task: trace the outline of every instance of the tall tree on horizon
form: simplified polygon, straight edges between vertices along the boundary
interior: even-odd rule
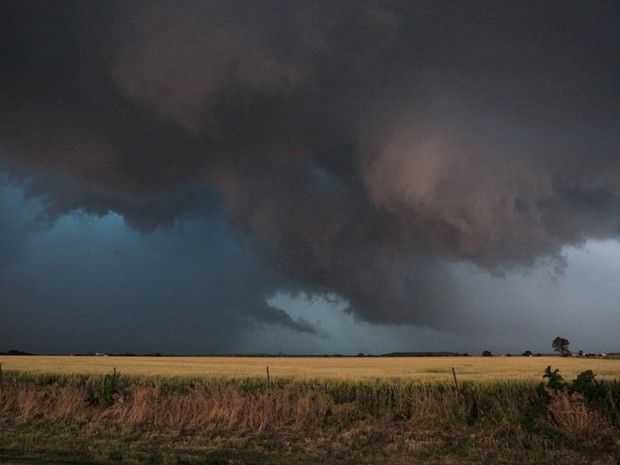
[[[570,355],[571,354],[568,348],[569,344],[569,341],[565,338],[560,337],[558,336],[553,340],[552,345],[553,349],[561,355],[559,356],[565,357]]]

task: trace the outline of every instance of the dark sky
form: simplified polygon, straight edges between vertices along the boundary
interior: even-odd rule
[[[620,297],[620,6],[616,1],[500,2],[318,1],[1,1],[0,5],[0,348],[39,352],[238,353],[249,352],[342,353],[434,350],[514,352],[549,351],[554,336],[567,337],[576,350],[617,351]]]

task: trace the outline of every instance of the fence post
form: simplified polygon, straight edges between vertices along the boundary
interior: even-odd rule
[[[267,365],[266,369],[267,379],[267,386],[269,389],[270,385],[270,379],[269,368]]]
[[[454,382],[455,387],[455,391],[457,395],[457,400],[461,401],[460,400],[460,393],[459,391],[457,379],[454,367],[452,367],[452,371]]]
[[[0,362],[0,394],[3,390],[3,380],[2,369],[2,365]]]

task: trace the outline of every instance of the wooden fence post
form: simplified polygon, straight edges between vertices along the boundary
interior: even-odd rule
[[[457,395],[457,400],[461,401],[460,400],[460,393],[459,391],[457,379],[454,367],[452,367],[452,371],[454,382],[455,387],[455,391]]]
[[[267,379],[267,386],[269,389],[270,385],[270,379],[269,368],[267,365],[266,369]]]

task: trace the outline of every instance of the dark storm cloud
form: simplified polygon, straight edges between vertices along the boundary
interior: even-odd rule
[[[268,327],[291,332],[297,337],[317,334],[317,329],[302,318],[293,318],[282,310],[271,308],[264,303],[267,298],[288,285],[285,279],[279,278],[246,253],[243,246],[231,239],[234,235],[221,219],[185,221],[181,231],[158,230],[146,236],[125,228],[117,215],[110,214],[96,220],[91,215],[64,215],[52,227],[34,232],[19,256],[8,264],[0,282],[1,312],[0,338],[4,351],[14,346],[37,352],[72,352],[203,353],[234,353],[243,349],[247,334],[261,331]]]
[[[559,258],[562,246],[580,244],[589,238],[617,238],[620,218],[619,7],[616,2],[281,2],[3,2],[2,4],[0,149],[5,165],[31,179],[31,194],[44,197],[52,214],[81,209],[95,214],[116,211],[135,227],[146,232],[194,212],[215,215],[224,207],[229,223],[247,235],[264,261],[302,286],[336,292],[349,300],[353,312],[367,320],[450,326],[460,293],[444,263],[467,260],[495,273],[535,263],[541,257]],[[313,331],[302,321],[295,321],[265,306],[255,314],[299,331]]]
[[[267,324],[272,324],[279,325],[285,328],[291,329],[299,333],[308,333],[316,335],[319,333],[314,326],[302,319],[295,320],[283,310],[267,305],[261,307],[255,308],[248,314],[258,321]]]
[[[0,248],[0,276],[4,270],[19,254],[25,245],[29,232],[37,222],[37,213],[35,209],[31,209],[32,205],[24,202],[23,196],[19,189],[14,186],[5,175],[0,174],[0,212],[2,212],[2,220],[0,223],[0,243],[3,245]]]

